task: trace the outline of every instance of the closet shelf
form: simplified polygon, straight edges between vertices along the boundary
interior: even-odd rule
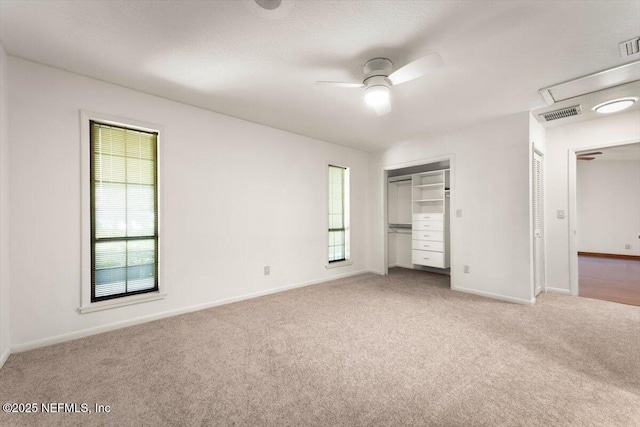
[[[444,200],[443,198],[437,198],[435,199],[428,199],[414,200],[414,203],[423,203],[436,202],[440,202]]]

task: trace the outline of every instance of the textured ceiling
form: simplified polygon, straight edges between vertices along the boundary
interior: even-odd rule
[[[538,92],[540,88],[627,62],[619,56],[618,43],[640,35],[640,2],[594,1],[587,2],[537,1],[299,1],[281,19],[267,19],[252,11],[244,1],[0,1],[0,40],[9,54],[270,126],[369,151],[386,147],[398,142],[469,125],[496,117],[545,106]],[[444,59],[444,66],[423,78],[392,88],[393,112],[380,118],[364,106],[361,90],[320,87],[313,83],[317,80],[362,81],[361,66],[371,57],[389,57],[398,67],[434,50]]]

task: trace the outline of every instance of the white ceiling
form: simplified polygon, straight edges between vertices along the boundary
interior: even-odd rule
[[[618,43],[640,35],[640,1],[320,1],[298,0],[288,15],[280,19],[265,19],[252,12],[243,1],[24,1],[0,0],[0,40],[10,54],[241,118],[344,145],[371,151],[408,139],[467,126],[486,120],[545,106],[538,89],[630,61],[619,56]],[[393,112],[380,118],[365,107],[360,89],[339,89],[316,86],[315,80],[362,81],[361,66],[371,57],[389,57],[398,67],[433,50],[440,54],[445,65],[426,77],[392,88]]]

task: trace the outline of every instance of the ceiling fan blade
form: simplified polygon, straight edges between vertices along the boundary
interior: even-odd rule
[[[600,155],[604,153],[600,152],[589,152],[587,153],[581,153],[577,154],[578,157],[583,156],[587,156]]]
[[[578,155],[577,160],[586,160],[588,161],[593,160],[596,158],[594,157],[583,157],[579,156]]]
[[[392,102],[388,101],[386,103],[380,104],[373,107],[378,116],[382,116],[389,113],[391,110],[391,103]]]
[[[361,83],[338,82],[331,81],[318,81],[315,83],[319,85],[326,86],[344,88],[357,88],[364,87],[365,85]]]
[[[439,68],[443,63],[442,58],[436,53],[431,53],[400,68],[388,76],[393,85],[401,84],[402,83],[413,80],[422,76],[434,69]]]

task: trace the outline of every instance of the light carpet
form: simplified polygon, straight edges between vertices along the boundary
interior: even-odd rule
[[[111,413],[0,414],[0,425],[317,425],[566,426],[640,426],[640,308],[603,301],[552,294],[540,295],[535,306],[518,305],[451,291],[448,276],[403,269],[392,269],[389,276],[364,274],[157,321],[10,356],[0,374],[0,402],[53,402],[110,404]]]

